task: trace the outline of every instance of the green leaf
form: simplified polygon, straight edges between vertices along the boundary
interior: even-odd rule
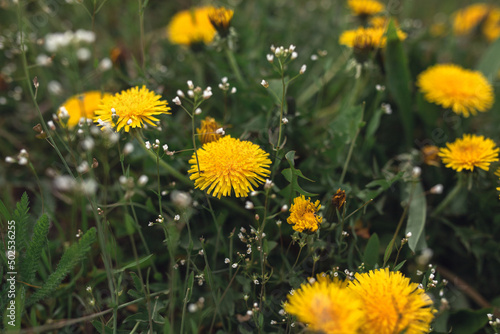
[[[294,163],[295,151],[289,151],[285,156],[286,160],[290,163],[290,168],[284,169],[281,173],[290,184],[279,192],[283,195],[293,197],[293,192],[297,192],[302,195],[311,197],[313,196],[317,196],[317,194],[311,193],[304,190],[299,186],[298,182],[298,178],[300,177],[309,181],[314,182],[314,181],[304,176],[302,172],[294,167]]]
[[[426,219],[426,211],[427,209],[426,198],[423,190],[422,183],[415,184],[417,185],[408,184],[408,191],[412,191],[413,186],[414,188],[411,197],[411,201],[409,206],[407,227],[405,233],[411,232],[411,237],[409,238],[408,245],[413,252],[426,248],[425,235],[424,230]]]
[[[42,287],[35,292],[26,302],[26,307],[50,295],[54,291],[56,290],[61,282],[67,275],[87,254],[90,250],[91,246],[96,240],[96,232],[95,228],[91,228],[82,236],[78,242],[73,244],[65,251],[60,260],[55,271],[48,277]]]
[[[395,242],[395,238],[392,238],[390,242],[385,251],[384,256],[384,265],[388,261],[391,255],[392,251],[394,247]]]
[[[375,232],[370,238],[368,242],[364,252],[363,261],[367,270],[370,270],[375,269],[375,266],[378,262],[378,258],[380,246],[380,242],[377,234]]]
[[[0,200],[0,214],[2,214],[7,221],[11,220],[11,215],[9,211],[6,207],[4,203]]]
[[[410,146],[413,139],[413,116],[412,107],[411,84],[411,78],[408,65],[408,61],[403,49],[402,44],[397,34],[397,29],[392,19],[389,23],[387,34],[387,43],[385,53],[386,85],[396,102],[398,111],[402,121],[406,140],[406,145]]]
[[[493,311],[490,309],[482,309],[477,311],[465,310],[460,310],[451,314],[449,320],[450,330],[455,334],[473,334],[482,328],[487,324],[488,320],[487,314]]]
[[[397,264],[393,269],[393,271],[399,271],[403,266],[406,262],[406,260],[403,260],[403,261]]]
[[[188,279],[186,290],[186,301],[188,301],[191,299],[193,287],[194,279],[194,273],[192,270]]]
[[[21,276],[25,282],[30,283],[34,280],[37,271],[39,266],[39,262],[40,256],[44,247],[47,242],[47,236],[49,229],[49,221],[48,217],[44,213],[37,222],[34,228],[33,235],[31,241],[27,247],[26,256],[22,261]]]
[[[497,74],[500,69],[500,56],[499,58],[500,50],[500,39],[497,39],[494,43],[489,46],[487,50],[483,54],[481,58],[476,66],[476,69],[483,73],[487,77],[490,82],[494,81]]]
[[[124,271],[128,269],[136,268],[138,265],[139,267],[142,265],[151,258],[155,254],[151,254],[149,255],[144,257],[136,261],[132,261],[132,262],[119,269],[114,270],[114,274],[116,274]]]

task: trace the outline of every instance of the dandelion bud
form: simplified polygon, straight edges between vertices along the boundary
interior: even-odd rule
[[[269,83],[265,80],[263,80],[262,79],[261,84],[264,88],[268,88],[269,87]]]
[[[274,59],[274,55],[270,54],[267,54],[266,57],[268,61],[268,62],[272,63]]]
[[[187,83],[188,87],[190,90],[194,89],[194,85],[192,81],[190,80],[188,80]]]
[[[179,96],[177,96],[171,101],[173,102],[177,105],[181,105],[182,104],[180,99]]]
[[[304,64],[305,65],[302,65],[300,69],[299,74],[302,74],[300,75],[304,74],[307,68],[308,67]]]
[[[430,189],[429,193],[430,192],[432,194],[442,194],[443,190],[444,190],[444,186],[442,184],[438,184],[434,186]]]

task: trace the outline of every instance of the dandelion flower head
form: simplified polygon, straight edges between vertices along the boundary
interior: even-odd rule
[[[167,106],[167,102],[159,99],[162,97],[149,90],[144,85],[142,88],[134,87],[111,96],[104,97],[98,109],[95,113],[94,121],[103,127],[106,123],[118,132],[123,128],[127,133],[132,128],[142,128],[147,123],[152,126],[156,126],[155,122],[160,120],[154,116],[162,114],[169,114],[170,107]]]
[[[310,202],[310,198],[306,199],[302,194],[301,196],[294,198],[294,202],[290,209],[290,215],[287,219],[287,222],[292,225],[292,227],[295,231],[302,232],[315,232],[319,227],[322,222],[322,217],[316,214],[321,207],[319,199],[314,203]]]
[[[229,29],[232,18],[234,14],[234,10],[226,9],[224,6],[219,8],[212,8],[208,14],[209,20],[213,26],[221,36],[221,37],[225,37],[229,33]]]
[[[206,119],[201,121],[201,125],[200,128],[197,128],[196,131],[199,136],[200,142],[203,144],[214,141],[218,140],[223,135],[218,133],[217,134],[217,129],[221,128],[220,124],[217,123],[214,118],[208,116],[205,118]]]
[[[385,8],[384,4],[378,1],[374,0],[348,0],[347,4],[349,8],[350,8],[354,15],[361,16],[368,16],[376,14],[382,12]]]
[[[68,113],[69,117],[65,125],[70,128],[75,127],[79,122],[81,118],[90,119],[94,119],[95,112],[98,108],[100,104],[103,97],[112,96],[108,93],[103,93],[99,91],[89,91],[82,94],[79,94],[71,97],[64,102],[59,109],[58,116],[61,118],[62,113],[61,110],[64,107]]]
[[[224,136],[218,140],[204,144],[192,157],[189,161],[191,167],[189,171],[190,179],[195,180],[195,187],[204,190],[208,188],[207,192],[215,197],[230,196],[233,190],[237,197],[244,197],[261,183],[265,181],[264,177],[270,174],[269,168],[271,161],[268,157],[269,154],[262,150],[259,146],[248,141],[243,141],[228,136]]]
[[[348,47],[363,50],[369,49],[384,48],[386,45],[387,38],[385,35],[386,31],[385,26],[381,27],[370,27],[366,28],[362,27],[358,27],[356,30],[350,30],[344,31],[341,35],[339,39],[339,43]],[[406,37],[406,34],[399,29],[397,29],[397,34],[399,39],[403,41]]]
[[[452,143],[447,143],[445,148],[440,148],[439,155],[446,167],[451,168],[460,173],[463,169],[473,171],[475,167],[488,171],[491,163],[499,160],[498,155],[499,150],[493,140],[480,136],[465,134],[463,137],[456,140]]]
[[[460,36],[466,35],[472,32],[485,18],[487,16],[491,6],[486,4],[478,3],[466,7],[456,12],[453,16],[453,31],[455,35]]]
[[[367,273],[360,274],[356,274],[354,279],[347,288],[349,290],[355,293],[362,301],[364,310],[366,314],[361,328],[361,332],[367,334],[387,334],[398,333],[415,334],[428,333],[434,312],[431,299],[423,290],[418,288],[418,284],[413,283],[399,272],[392,272],[386,268],[382,270],[372,270]]]
[[[207,6],[205,7],[198,7],[178,12],[171,20],[167,28],[167,35],[170,41],[175,44],[187,45],[187,46],[199,43],[209,44],[214,38],[216,31],[209,18],[209,14],[217,9],[211,6]]]
[[[483,34],[489,42],[493,42],[494,41],[500,37],[500,8],[496,7],[492,9],[491,9],[483,25],[483,26],[482,30]]]
[[[309,325],[309,329],[323,333],[332,334],[356,334],[365,315],[362,309],[362,304],[360,298],[350,290],[346,288],[346,283],[336,279],[331,279],[319,273],[315,282],[311,284],[306,282],[291,294],[288,295],[288,300],[284,308],[287,313],[297,316],[298,320]]]
[[[467,117],[471,114],[476,115],[478,111],[481,112],[487,111],[494,104],[494,98],[493,87],[481,72],[464,69],[454,64],[438,64],[427,69],[418,76],[417,84],[427,101],[440,105],[445,108],[450,108],[456,113]]]

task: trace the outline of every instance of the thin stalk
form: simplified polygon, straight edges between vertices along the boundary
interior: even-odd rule
[[[143,72],[145,69],[145,48],[144,27],[144,10],[142,0],[138,0],[139,10],[139,19],[140,37],[140,41],[141,61],[141,65]]]
[[[233,52],[227,47],[225,49],[226,56],[228,60],[230,66],[236,78],[240,84],[244,87],[248,86],[247,85],[242,75],[239,67],[236,60]]]
[[[286,94],[286,86],[284,74],[284,67],[280,60],[281,79],[282,85],[282,89],[281,104],[280,108],[279,129],[278,140],[277,144],[276,149],[279,152],[281,150],[280,145],[281,147],[282,128],[283,122],[282,122],[284,111],[285,100]]]
[[[38,188],[39,188],[41,201],[42,209],[42,213],[44,213],[44,196],[42,191],[42,187],[37,173],[31,161],[29,161],[28,164],[35,177]]]
[[[438,206],[432,213],[432,216],[435,217],[443,211],[455,198],[462,190],[465,184],[465,182],[464,178],[461,173],[459,173],[458,178],[458,180],[455,186],[446,197]]]

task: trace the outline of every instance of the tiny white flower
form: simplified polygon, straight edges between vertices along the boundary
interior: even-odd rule
[[[145,145],[148,150],[151,149],[151,145],[149,141],[147,141],[146,140]]]
[[[203,98],[205,99],[209,99],[212,95],[213,94],[212,91],[207,88],[204,92],[203,90]]]
[[[202,113],[202,109],[201,108],[197,108],[196,110],[195,108],[195,115],[200,115]]]
[[[311,55],[310,59],[313,61],[315,61],[319,58],[318,57],[316,54],[312,54],[314,55]]]
[[[270,54],[267,54],[266,57],[269,62],[272,63],[274,59],[274,55]]]
[[[432,194],[442,194],[444,189],[444,186],[441,184],[437,184],[431,188],[429,192]]]
[[[253,202],[249,201],[246,201],[245,204],[245,209],[250,210],[254,208],[254,206]]]
[[[417,166],[415,166],[412,171],[412,175],[414,178],[418,178],[421,174],[421,168]]]
[[[235,94],[237,92],[237,88],[236,87],[232,87],[231,90],[231,94]]]
[[[131,120],[130,118],[127,122],[127,125],[131,125],[133,122],[132,118]]]
[[[292,44],[291,44],[288,49],[292,52],[295,50],[296,46]]]
[[[287,206],[286,204],[282,206],[281,211],[281,212],[285,212],[288,211],[288,204]]]
[[[385,91],[385,86],[377,84],[375,87],[377,91]]]
[[[178,91],[176,92],[179,97],[184,98],[185,96],[182,90],[178,89],[180,90],[176,90]]]
[[[5,159],[5,162],[8,163],[15,163],[16,161],[15,159],[9,156],[8,155]]]
[[[47,123],[48,127],[52,130],[56,130],[56,128],[54,122],[51,120],[50,119]]]
[[[297,58],[298,57],[298,53],[296,52],[292,52],[291,57],[292,60]]]
[[[99,70],[103,71],[103,72],[108,70],[112,68],[112,61],[108,58],[106,57],[101,60],[98,66]]]
[[[232,268],[237,268],[238,264],[237,263],[233,263],[232,266]]]
[[[21,165],[27,165],[28,161],[29,160],[25,157],[20,157],[18,161],[18,164]]]
[[[165,143],[162,147],[165,153],[168,151],[168,145],[166,144]]]
[[[215,131],[217,135],[218,134],[223,135],[225,134],[225,132],[223,128],[219,128]]]
[[[228,82],[228,78],[227,77],[223,77],[221,80],[222,83],[225,84]]]
[[[282,120],[283,124],[287,124],[289,122],[287,118],[285,116]]]
[[[261,84],[264,88],[268,88],[269,87],[269,83],[265,80],[263,80],[262,79]]]
[[[176,96],[173,100],[172,98],[172,103],[173,101],[176,105],[180,105],[182,104],[180,99],[179,96]]]
[[[304,74],[307,69],[307,65],[303,64],[300,69],[299,74]]]
[[[191,302],[188,306],[188,311],[191,313],[193,313],[197,311],[198,310],[198,306],[196,304],[192,303]]]
[[[128,155],[133,152],[134,148],[133,144],[129,142],[127,142],[124,146],[123,150],[123,154],[126,155]]]
[[[193,98],[194,96],[194,91],[192,90],[188,90],[187,93],[190,98]]]
[[[412,232],[408,232],[406,235],[406,238],[410,238],[412,236]]]
[[[224,264],[229,264],[230,263],[230,259],[229,258],[225,258],[224,262],[226,263]]]
[[[194,85],[192,81],[190,80],[188,80],[187,83],[188,87],[190,90],[194,89]]]
[[[144,186],[148,181],[148,176],[144,175],[141,175],[138,180],[138,185],[140,186]]]

